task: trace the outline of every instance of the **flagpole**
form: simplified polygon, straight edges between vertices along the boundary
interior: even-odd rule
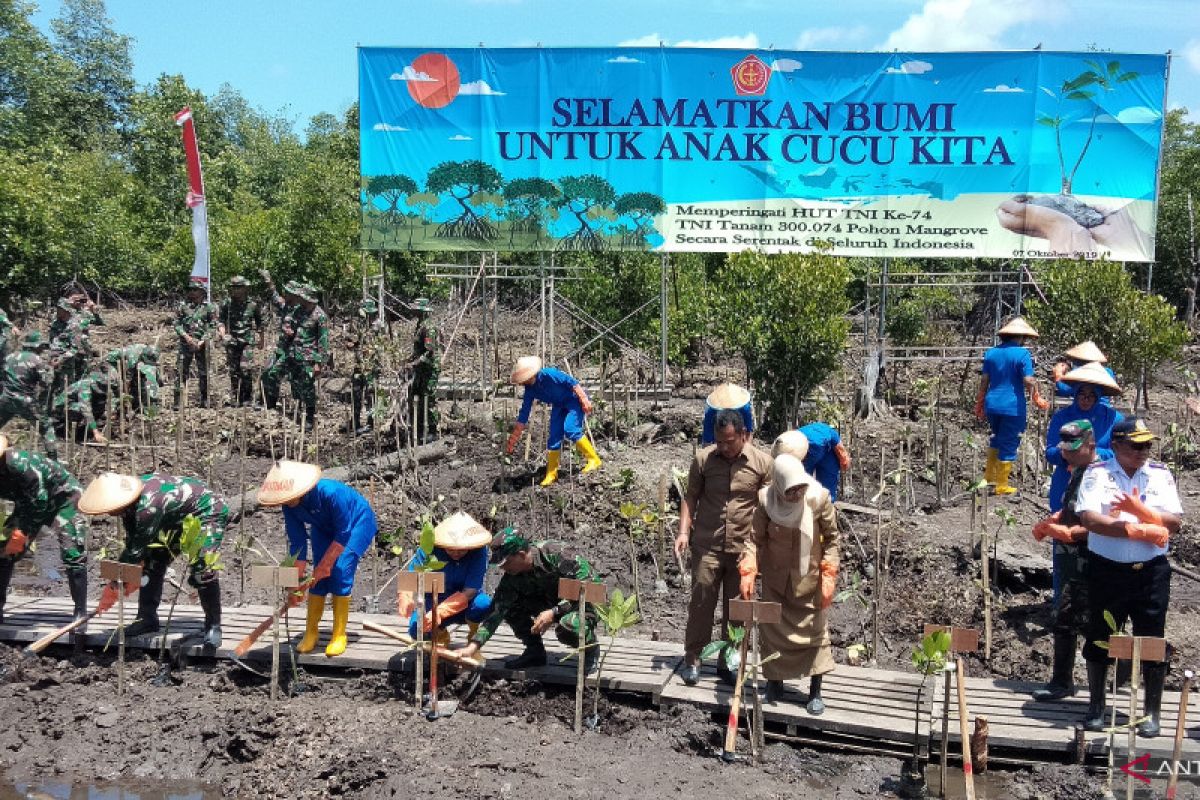
[[[212,292],[207,212],[200,158],[191,107],[185,107],[173,117],[177,125],[182,126],[182,137],[185,150],[189,189],[185,203],[192,211],[192,231],[195,253],[191,277],[200,279],[205,283],[207,299],[211,303]]]

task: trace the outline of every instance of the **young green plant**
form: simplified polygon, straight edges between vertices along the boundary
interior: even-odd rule
[[[947,630],[938,630],[926,635],[912,651],[911,660],[921,678],[921,682],[918,688],[914,712],[914,749],[909,773],[923,785],[920,749],[921,744],[920,723],[923,706],[922,697],[929,677],[942,671],[946,665],[951,644],[951,636]]]
[[[612,648],[618,635],[624,630],[640,622],[640,613],[638,609],[638,598],[636,594],[626,595],[618,588],[613,591],[608,603],[593,606],[600,621],[604,624],[609,640],[600,657],[595,676],[593,714],[589,722],[589,727],[596,728],[599,723],[598,707],[603,669],[608,655]]]

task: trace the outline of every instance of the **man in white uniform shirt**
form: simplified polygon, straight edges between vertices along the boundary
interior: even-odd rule
[[[1105,728],[1105,706],[1108,654],[1095,643],[1106,641],[1112,633],[1103,616],[1107,609],[1120,629],[1129,620],[1134,636],[1163,637],[1169,600],[1171,569],[1166,557],[1168,538],[1180,529],[1182,510],[1173,476],[1163,464],[1149,461],[1149,452],[1155,437],[1141,418],[1134,417],[1118,423],[1112,430],[1113,459],[1091,465],[1085,474],[1075,507],[1081,522],[1089,530],[1089,616],[1083,651],[1087,664],[1090,699],[1084,727],[1091,731]],[[1145,662],[1144,714],[1150,718],[1139,726],[1140,736],[1153,737],[1159,734],[1161,700],[1168,662]]]

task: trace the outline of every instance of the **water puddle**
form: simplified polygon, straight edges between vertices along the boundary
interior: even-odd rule
[[[22,781],[0,778],[0,800],[218,800],[223,796],[218,788],[187,781],[129,780],[109,782],[91,782],[71,783],[61,779]]]

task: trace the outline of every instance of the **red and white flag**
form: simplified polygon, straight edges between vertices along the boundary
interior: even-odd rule
[[[192,229],[195,252],[194,262],[191,274],[191,278],[201,280],[206,284],[208,297],[211,301],[210,265],[207,216],[202,173],[195,129],[190,107],[185,107],[174,116],[176,124],[182,126],[182,136],[185,149],[189,188],[186,198],[186,204],[193,212]]]

